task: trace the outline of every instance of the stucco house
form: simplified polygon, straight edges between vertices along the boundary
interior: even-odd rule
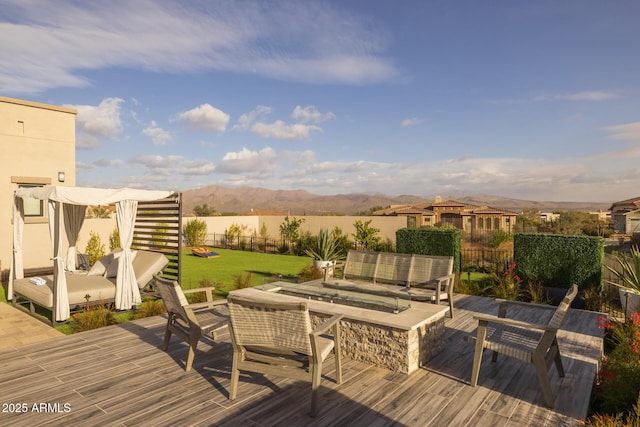
[[[492,232],[499,229],[510,233],[515,227],[517,213],[487,206],[480,206],[452,200],[442,201],[438,196],[434,202],[428,202],[412,205],[396,205],[374,212],[374,215],[391,216],[403,216],[407,218],[407,227],[422,227],[452,225],[461,230],[471,234]]]
[[[636,232],[640,232],[640,197],[614,202],[609,209],[611,212],[611,221],[615,233],[626,234],[632,234]]]
[[[12,246],[12,229],[13,193],[17,188],[49,185],[53,184],[75,186],[76,174],[75,164],[76,160],[75,122],[77,110],[69,108],[44,104],[0,96],[0,269],[3,278],[7,277],[11,262]],[[33,200],[25,201],[26,215],[24,233],[24,245],[34,249],[25,260],[25,268],[38,267],[50,264],[51,252],[48,229],[46,208],[42,201]]]

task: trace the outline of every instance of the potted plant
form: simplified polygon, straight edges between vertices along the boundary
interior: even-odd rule
[[[630,255],[626,256],[622,255],[615,257],[618,264],[617,268],[613,267],[607,265],[607,269],[613,273],[622,283],[607,281],[618,287],[622,306],[626,315],[640,310],[640,251],[636,245],[631,248]]]
[[[325,229],[320,229],[320,230],[315,240],[310,247],[305,250],[305,254],[306,254],[314,259],[314,267],[323,270],[325,280],[333,277],[335,265],[341,254],[341,250],[336,234]]]

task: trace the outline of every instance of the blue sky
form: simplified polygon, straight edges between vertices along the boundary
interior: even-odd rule
[[[640,196],[640,1],[432,1],[428,0],[384,1],[186,1],[116,0],[107,2],[28,0],[0,0],[0,95],[77,108],[77,185],[182,190],[210,185],[266,187],[274,190],[304,189],[317,194],[376,192],[391,195],[409,194],[422,196],[480,194],[535,200],[608,202]]]

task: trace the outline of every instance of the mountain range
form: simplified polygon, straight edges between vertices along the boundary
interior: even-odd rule
[[[190,213],[197,206],[206,204],[220,214],[231,213],[240,215],[249,214],[323,215],[332,214],[351,215],[377,207],[387,207],[391,205],[414,204],[435,200],[436,195],[430,198],[410,195],[391,196],[380,194],[362,193],[327,195],[317,195],[304,190],[273,190],[255,187],[237,187],[233,188],[214,185],[201,188],[183,191],[183,212]],[[441,194],[442,200],[454,200],[475,205],[486,206],[517,212],[533,207],[543,212],[562,211],[607,211],[612,203],[592,202],[568,202],[534,201],[506,198],[495,196],[452,194]]]

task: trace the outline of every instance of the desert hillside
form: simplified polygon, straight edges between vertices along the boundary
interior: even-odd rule
[[[349,215],[378,206],[385,207],[396,204],[411,204],[434,200],[435,195],[431,198],[407,195],[391,196],[379,194],[357,194],[317,195],[304,190],[272,190],[254,187],[246,187],[230,188],[214,185],[188,191],[183,192],[184,213],[189,213],[195,206],[206,204],[214,208],[217,213],[229,213],[244,214],[252,212],[275,212],[296,215],[321,215],[330,213]],[[451,199],[472,204],[489,206],[517,212],[529,207],[533,207],[545,212],[557,210],[607,211],[611,203],[591,203],[530,201],[489,196],[442,195],[442,200]]]

